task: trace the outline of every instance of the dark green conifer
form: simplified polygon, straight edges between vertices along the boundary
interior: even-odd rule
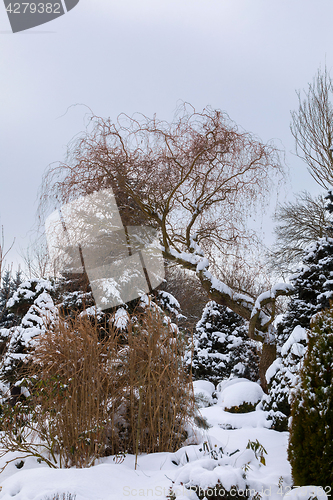
[[[302,353],[289,355],[281,355],[281,350],[292,334],[296,327],[309,328],[312,316],[318,312],[329,306],[329,301],[333,299],[333,238],[325,237],[310,245],[306,250],[301,269],[289,279],[295,288],[295,293],[288,306],[288,310],[277,326],[277,341],[278,359],[274,362],[275,370],[274,374],[270,376],[268,387],[270,392],[263,402],[263,409],[270,412],[269,417],[272,421],[272,426],[275,430],[284,431],[288,430],[288,418],[290,414],[290,403],[289,398],[294,376],[298,369],[298,365],[302,358]],[[300,343],[305,345],[304,338]],[[272,373],[272,367],[268,370]],[[298,352],[302,348],[297,348]]]
[[[296,486],[303,486],[309,484],[333,488],[333,364],[332,360],[333,342],[333,308],[318,314],[309,333],[308,349],[298,381],[292,397],[292,420],[288,453],[288,457],[292,467],[292,474]]]
[[[254,381],[258,381],[258,357],[255,343],[248,338],[246,325],[242,318],[229,309],[210,300],[206,305],[201,318],[197,325],[194,335],[194,349],[192,367],[193,376],[195,380],[204,379],[209,381],[216,385],[218,382],[231,376],[247,378]]]

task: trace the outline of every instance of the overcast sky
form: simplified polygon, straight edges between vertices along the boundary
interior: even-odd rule
[[[278,147],[284,149],[291,174],[287,186],[287,197],[292,200],[293,193],[306,189],[315,194],[322,192],[307,172],[304,164],[294,156],[294,142],[289,130],[290,110],[297,108],[296,89],[306,88],[320,66],[333,71],[333,0],[80,0],[79,4],[67,14],[45,25],[12,35],[3,2],[0,2],[0,216],[7,246],[16,238],[15,249],[8,259],[17,263],[17,253],[27,245],[35,219],[38,192],[43,172],[50,163],[64,159],[67,144],[73,136],[83,130],[87,107],[72,105],[81,103],[91,108],[96,115],[115,119],[121,111],[131,115],[136,112],[171,120],[179,101],[188,101],[199,111],[207,105],[226,111],[233,120],[246,130],[255,133],[264,141],[274,139]]]

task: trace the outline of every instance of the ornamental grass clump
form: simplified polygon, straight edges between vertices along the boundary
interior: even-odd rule
[[[17,402],[13,408],[9,402],[3,412],[1,446],[5,454],[14,451],[22,453],[21,459],[31,455],[45,462],[51,467],[86,467],[94,464],[97,458],[108,455],[136,454],[176,450],[186,438],[186,431],[194,400],[190,374],[186,368],[184,360],[184,342],[178,330],[156,305],[151,305],[143,311],[128,317],[126,328],[117,329],[111,320],[103,327],[86,316],[78,315],[72,318],[61,318],[37,338],[30,354],[25,384],[27,396]]]
[[[127,377],[127,384],[124,388],[122,406],[123,429],[114,427],[114,432],[120,432],[122,439],[121,446],[123,451],[133,453],[150,453],[166,451],[175,451],[187,437],[186,428],[188,424],[188,418],[194,411],[194,399],[191,374],[186,366],[184,357],[185,347],[185,342],[175,324],[171,323],[170,319],[164,315],[158,307],[151,303],[142,314],[138,315],[128,324],[127,339],[128,343],[119,353],[119,367]]]
[[[38,460],[46,462],[50,467],[85,467],[93,464],[97,458],[104,455],[107,444],[107,428],[109,424],[109,403],[111,394],[116,401],[117,389],[121,390],[121,376],[116,377],[116,369],[112,362],[116,355],[118,345],[116,335],[110,335],[101,340],[99,328],[84,317],[77,316],[72,319],[61,318],[34,339],[34,345],[27,358],[25,378],[20,381],[20,386],[25,386],[25,395],[21,395],[13,406],[11,397],[3,404],[1,420],[2,433],[0,439],[0,444],[3,451],[1,456],[14,451],[22,454],[21,458],[34,455]]]
[[[59,456],[59,465],[85,467],[91,465],[99,457],[104,455],[107,444],[107,432],[110,416],[110,399],[116,401],[121,389],[121,374],[117,373],[113,360],[116,356],[118,344],[116,334],[109,335],[101,340],[101,333],[98,327],[90,322],[88,318],[77,316],[73,319],[60,319],[55,328],[50,329],[39,338],[32,355],[32,370],[31,379],[36,381],[33,388],[33,398],[41,416],[38,427],[41,436],[54,442],[54,453]]]

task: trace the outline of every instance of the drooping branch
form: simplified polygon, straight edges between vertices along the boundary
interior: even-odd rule
[[[172,250],[164,250],[164,256],[169,260],[176,262],[184,268],[194,271],[211,300],[230,308],[236,313],[249,322],[249,337],[255,340],[264,341],[269,328],[275,317],[275,307],[276,299],[280,296],[290,296],[293,292],[293,287],[285,283],[275,284],[272,289],[263,293],[254,302],[253,298],[245,294],[241,294],[236,292],[223,282],[212,275],[209,271],[209,262],[204,256],[196,254],[188,254],[184,252],[180,254]]]

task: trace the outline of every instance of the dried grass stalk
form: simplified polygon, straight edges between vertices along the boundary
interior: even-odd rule
[[[50,329],[39,338],[33,354],[32,376],[38,381],[34,390],[35,400],[40,416],[39,420],[41,435],[53,435],[58,447],[56,451],[60,457],[60,465],[85,467],[92,464],[95,459],[104,454],[107,440],[106,431],[109,419],[109,395],[115,392],[115,370],[111,360],[116,357],[117,339],[115,335],[100,339],[100,330],[86,318],[77,317],[69,321],[61,319],[55,328]]]

